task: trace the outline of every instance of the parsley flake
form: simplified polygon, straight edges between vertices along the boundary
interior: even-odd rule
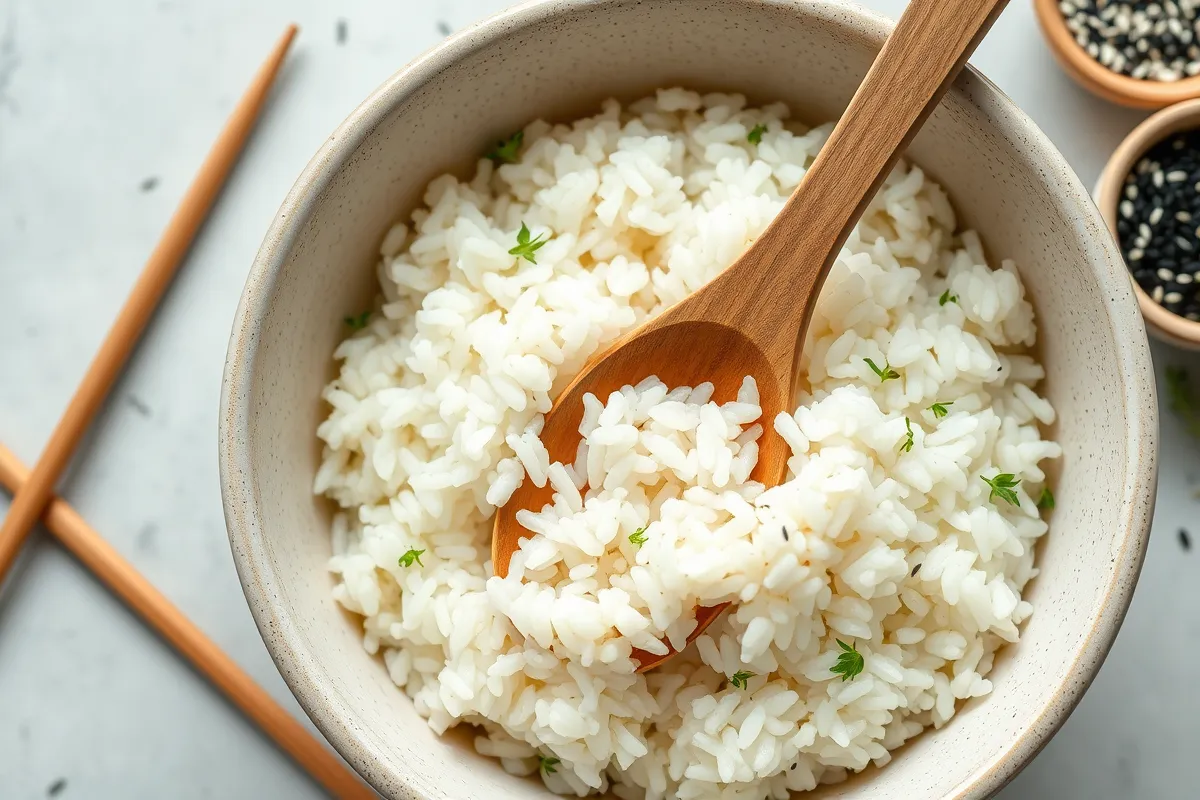
[[[647,526],[643,526],[635,531],[635,532],[629,535],[628,539],[630,543],[635,545],[640,548],[648,539],[645,533]]]
[[[905,439],[900,443],[899,450],[906,453],[912,450],[914,443],[914,433],[912,428],[910,419],[905,416],[905,421],[907,432]]]
[[[951,293],[949,289],[947,289],[939,296],[938,300],[939,306],[944,306],[949,302],[958,303],[958,296]]]
[[[747,136],[747,141],[756,145],[760,143],[763,135],[767,130],[767,126],[764,124],[756,124],[750,131]]]
[[[886,359],[882,369],[870,358],[863,359],[870,368],[880,379],[881,383],[885,382],[890,379],[897,379],[901,377],[898,372],[891,368]]]
[[[1055,499],[1053,494],[1049,487],[1043,487],[1041,494],[1037,502],[1037,508],[1043,510],[1051,510],[1055,508]]]
[[[842,682],[853,679],[863,671],[865,664],[863,656],[852,646],[847,644],[838,638],[837,643],[842,652],[839,653],[837,663],[830,669],[833,674],[841,676]]]
[[[948,415],[948,407],[952,404],[953,400],[948,402],[936,402],[929,407],[935,418],[940,419]]]
[[[517,245],[507,252],[520,258],[523,257],[531,263],[536,264],[534,254],[549,240],[541,236],[531,239],[531,233],[525,223],[522,222],[521,228],[517,235]]]
[[[361,330],[366,327],[372,314],[372,311],[366,311],[356,315],[344,317],[343,322],[354,331]]]
[[[551,756],[543,756],[539,754],[538,756],[539,764],[539,769],[546,774],[553,774],[557,772],[556,767],[562,762],[559,758]]]
[[[495,162],[506,164],[515,163],[518,159],[518,152],[523,142],[523,131],[518,131],[507,139],[498,141],[493,149],[488,153],[488,157]]]
[[[414,548],[410,549],[399,558],[398,562],[400,566],[407,568],[412,566],[414,562],[423,567],[420,557],[425,552],[424,548],[420,550]]]
[[[1020,506],[1020,501],[1014,489],[1020,482],[1012,473],[1000,473],[991,479],[981,476],[981,478],[991,489],[988,500],[994,501],[997,497],[1014,506]]]
[[[755,677],[756,673],[745,671],[737,671],[729,680],[730,684],[735,688],[743,690],[747,689],[747,683],[749,679]]]

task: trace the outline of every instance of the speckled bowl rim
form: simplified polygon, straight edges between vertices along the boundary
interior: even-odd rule
[[[302,707],[338,752],[380,793],[406,800],[423,800],[400,774],[380,774],[386,758],[357,728],[354,712],[323,676],[317,655],[308,647],[279,591],[286,582],[269,561],[255,492],[247,436],[252,416],[251,397],[262,323],[282,267],[320,197],[374,129],[418,87],[455,62],[520,28],[542,25],[569,8],[605,5],[618,0],[531,0],[478,23],[448,38],[397,72],[350,114],[310,161],[283,202],[254,261],[236,313],[224,371],[219,422],[219,462],[224,510],[235,563],[253,616],[271,656]],[[1104,598],[1070,665],[1064,665],[1055,694],[1040,708],[1031,709],[1022,734],[1006,749],[940,800],[988,798],[1016,776],[1060,728],[1098,672],[1128,609],[1148,542],[1156,479],[1157,403],[1146,335],[1123,262],[1110,236],[1108,258],[1093,265],[1112,327],[1129,427],[1126,433],[1129,456],[1120,513],[1124,532]],[[1057,181],[1060,204],[1075,208],[1096,231],[1107,232],[1103,219],[1074,171],[1033,121],[990,81],[968,65],[954,89],[1004,127]],[[847,27],[881,45],[894,24],[885,17],[850,3],[833,0],[803,4],[804,14]],[[766,4],[797,8],[793,0],[755,0]]]

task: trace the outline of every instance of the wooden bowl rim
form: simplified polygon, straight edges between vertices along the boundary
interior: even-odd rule
[[[1136,108],[1161,108],[1186,100],[1200,96],[1200,75],[1185,78],[1171,82],[1137,79],[1112,71],[1090,56],[1074,39],[1059,8],[1059,0],[1034,0],[1035,12],[1044,36],[1060,65],[1079,83],[1094,94],[1115,103]]]
[[[1200,126],[1200,97],[1178,103],[1153,114],[1131,131],[1111,155],[1097,182],[1095,200],[1110,231],[1120,244],[1117,232],[1118,209],[1125,178],[1143,154],[1159,142],[1177,132]],[[1139,306],[1148,327],[1162,338],[1175,344],[1191,348],[1200,348],[1200,322],[1189,320],[1170,311],[1155,301],[1130,277]]]

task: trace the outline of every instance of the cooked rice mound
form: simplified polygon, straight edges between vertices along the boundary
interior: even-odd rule
[[[1036,503],[1047,480],[1040,463],[1061,453],[1043,434],[1055,412],[1034,390],[1045,373],[1029,352],[1037,330],[1014,264],[990,267],[975,233],[958,229],[946,194],[915,165],[898,164],[846,243],[816,305],[800,367],[808,379],[793,413],[763,420],[752,375],[732,403],[715,403],[711,385],[675,388],[652,378],[603,398],[587,397],[578,455],[572,464],[551,463],[538,437],[553,399],[591,355],[622,334],[695,290],[735,260],[776,215],[832,129],[793,124],[782,105],[748,109],[743,97],[669,89],[624,108],[610,100],[599,115],[567,125],[530,124],[514,164],[481,159],[469,184],[445,175],[429,184],[422,207],[386,235],[378,271],[382,296],[368,323],[335,350],[341,371],[322,395],[332,409],[317,431],[326,446],[314,489],[340,505],[333,527],[334,598],[363,619],[364,642],[438,733],[463,722],[479,727],[475,747],[515,774],[538,774],[553,791],[581,796],[610,790],[623,799],[783,798],[890,759],[889,750],[952,717],[960,701],[988,694],[993,657],[1034,610],[1021,593],[1035,573],[1035,543],[1047,530]],[[494,576],[489,557],[492,515],[524,480],[553,489],[553,504],[518,514],[528,533],[505,579]],[[654,671],[639,676],[632,650],[682,645],[695,627],[695,606],[734,603],[695,643]],[[767,490],[750,478],[765,425],[792,448],[788,481]],[[527,258],[511,253],[522,225],[546,242]],[[988,482],[1007,472],[1017,480],[1015,506],[994,494]],[[851,648],[862,658],[862,671],[846,680],[838,659]]]

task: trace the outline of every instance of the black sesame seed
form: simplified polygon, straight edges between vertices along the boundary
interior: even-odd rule
[[[789,535],[786,526],[782,526],[782,535],[785,542],[789,540]]]
[[[1187,530],[1181,527],[1178,532],[1178,537],[1181,547],[1185,552],[1191,550],[1191,541],[1190,536]]]
[[[1190,0],[1179,2],[1174,0],[1062,0],[1058,8],[1075,40],[1089,55],[1112,71],[1140,79],[1171,81],[1200,73],[1200,49],[1193,43],[1200,32],[1200,3]],[[1171,145],[1182,151],[1187,145]],[[1163,179],[1161,174],[1155,182],[1160,186]]]
[[[914,577],[921,568],[922,564],[918,563],[912,569],[910,573],[910,577]]]
[[[1195,224],[1200,217],[1200,129],[1174,135],[1151,148],[1137,163],[1124,182],[1123,198],[1118,205],[1117,237],[1133,278],[1153,299],[1174,313],[1186,316],[1200,311],[1200,227]],[[1138,10],[1148,10],[1149,6],[1143,3]],[[1200,31],[1200,20],[1194,28]]]

